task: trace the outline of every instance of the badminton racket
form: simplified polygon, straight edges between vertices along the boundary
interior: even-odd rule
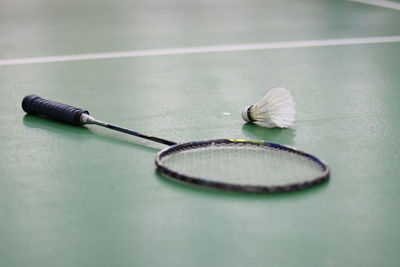
[[[22,102],[22,108],[26,113],[45,117],[65,123],[78,126],[93,124],[142,138],[169,146],[157,153],[155,160],[156,167],[163,175],[175,181],[209,188],[230,191],[256,193],[272,193],[296,191],[320,184],[329,179],[330,169],[325,162],[310,154],[287,146],[268,142],[234,139],[219,139],[179,143],[129,130],[95,119],[85,110],[53,101],[47,100],[35,95],[27,95]]]

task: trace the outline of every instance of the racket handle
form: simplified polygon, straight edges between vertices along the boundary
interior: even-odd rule
[[[82,114],[89,114],[88,112],[78,108],[57,102],[44,99],[36,95],[29,95],[23,98],[22,104],[22,108],[26,113],[36,115],[43,116],[62,122],[73,125],[81,125],[86,124],[81,121]]]

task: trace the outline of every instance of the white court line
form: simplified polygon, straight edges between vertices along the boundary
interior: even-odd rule
[[[396,10],[400,10],[400,3],[395,2],[391,1],[383,0],[348,0],[350,1],[362,3],[377,6],[392,9]]]
[[[246,44],[230,45],[212,46],[166,49],[144,50],[117,52],[100,53],[57,56],[45,57],[8,59],[0,60],[0,66],[13,65],[59,62],[86,60],[103,59],[119,58],[138,57],[153,56],[170,55],[193,54],[205,53],[226,52],[241,51],[262,50],[271,49],[294,48],[333,46],[345,45],[366,44],[383,43],[400,42],[400,36],[387,36],[385,37],[374,37],[360,38],[338,39],[316,40],[303,41],[283,42],[261,43]]]

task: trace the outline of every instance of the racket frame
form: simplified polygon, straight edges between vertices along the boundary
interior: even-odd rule
[[[214,139],[212,140],[194,141],[173,145],[164,149],[157,153],[155,160],[155,165],[157,166],[157,170],[166,177],[176,182],[180,182],[185,184],[189,184],[212,189],[237,192],[256,193],[279,193],[296,191],[301,190],[323,183],[329,179],[330,169],[325,162],[310,154],[288,146],[262,141],[256,141],[237,139]],[[269,186],[261,185],[255,185],[237,184],[208,180],[204,178],[187,175],[173,170],[169,168],[162,162],[164,158],[170,155],[185,151],[202,147],[206,147],[221,144],[249,144],[267,148],[272,148],[303,156],[316,163],[321,167],[323,171],[321,175],[310,180],[282,185],[273,185]]]

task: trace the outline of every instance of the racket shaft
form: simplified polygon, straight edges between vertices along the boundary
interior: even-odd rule
[[[126,129],[109,124],[108,124],[104,127],[108,127],[107,128],[121,132],[132,135],[149,140],[167,145],[172,146],[170,145],[174,145],[177,143],[167,140],[152,136],[142,134],[138,132]]]

